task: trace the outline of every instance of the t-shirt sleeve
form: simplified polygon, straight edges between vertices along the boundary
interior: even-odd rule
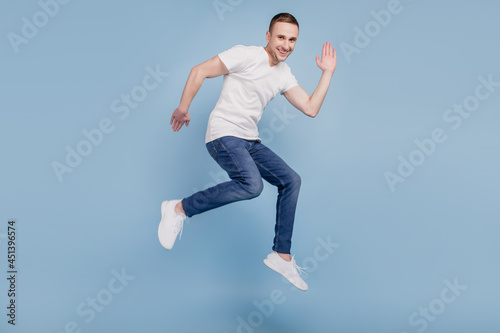
[[[247,48],[242,45],[237,45],[229,49],[218,54],[219,57],[226,67],[230,73],[239,72],[245,69],[247,62]]]
[[[290,68],[287,66],[285,73],[285,77],[283,89],[281,90],[280,94],[283,95],[283,93],[292,88],[298,85],[298,83],[295,77],[291,72]]]

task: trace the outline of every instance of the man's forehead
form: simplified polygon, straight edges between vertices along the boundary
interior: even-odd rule
[[[277,34],[284,35],[290,37],[297,37],[298,33],[298,27],[294,24],[289,23],[285,22],[279,22],[275,23],[272,29],[273,30],[273,34]]]

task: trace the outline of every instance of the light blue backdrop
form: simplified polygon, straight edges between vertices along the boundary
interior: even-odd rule
[[[498,1],[239,1],[76,1],[2,1],[0,13],[1,169],[0,200],[1,332],[260,332],[265,333],[382,332],[469,332],[492,333],[500,329],[499,205],[500,87]],[[236,203],[187,219],[182,237],[170,252],[163,249],[156,238],[162,200],[182,198],[228,178],[205,150],[204,139],[208,117],[219,96],[223,78],[207,79],[190,107],[191,125],[174,134],[168,122],[179,102],[190,68],[237,44],[266,46],[265,34],[272,16],[283,11],[292,13],[300,23],[300,35],[294,52],[287,61],[301,86],[312,94],[321,75],[314,58],[327,40],[337,48],[338,65],[323,107],[315,119],[308,118],[278,95],[267,107],[259,125],[264,142],[296,169],[303,179],[291,251],[299,265],[308,267],[309,292],[296,291],[261,263],[272,247],[276,190],[267,183],[260,198]],[[16,221],[17,280],[16,326],[8,325],[7,224],[10,218]]]

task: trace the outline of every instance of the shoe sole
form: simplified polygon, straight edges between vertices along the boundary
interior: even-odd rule
[[[281,273],[277,267],[271,261],[266,258],[266,259],[263,260],[264,264],[271,269],[279,274],[286,279],[294,286],[298,289],[303,291],[307,291],[309,289],[304,289],[300,288],[289,280],[282,274]]]
[[[166,245],[166,241],[167,240],[163,239],[165,233],[164,230],[166,223],[165,218],[168,207],[168,205],[172,202],[170,201],[163,201],[161,207],[161,213],[162,217],[158,228],[158,236],[160,243],[165,249],[170,250],[172,249],[173,245],[171,246],[170,247]]]

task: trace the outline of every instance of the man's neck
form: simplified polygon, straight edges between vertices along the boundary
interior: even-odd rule
[[[269,61],[269,66],[272,67],[273,67],[279,64],[279,60],[278,62],[275,62],[275,60],[270,52],[268,48],[268,46],[264,47],[264,50],[265,48],[267,55],[268,53]]]

